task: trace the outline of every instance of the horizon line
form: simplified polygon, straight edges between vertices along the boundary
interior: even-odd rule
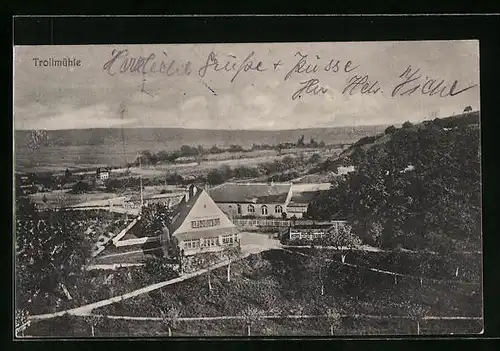
[[[301,130],[314,129],[318,129],[349,128],[372,127],[385,126],[390,124],[362,124],[360,125],[347,125],[331,126],[311,127],[287,129],[227,129],[221,128],[217,129],[201,128],[175,127],[162,127],[148,126],[126,127],[98,127],[78,128],[56,129],[14,129],[14,131],[65,131],[88,130],[98,130],[121,129],[177,129],[186,130],[209,131],[232,131],[239,132],[243,131],[262,132],[294,131]]]

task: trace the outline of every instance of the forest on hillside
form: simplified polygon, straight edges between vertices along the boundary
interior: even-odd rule
[[[450,128],[444,127],[440,119],[416,125],[406,124],[400,129],[388,128],[382,142],[377,142],[375,137],[367,147],[356,146],[347,158],[357,170],[336,183],[336,187],[318,197],[311,205],[307,215],[321,219],[340,218],[349,220],[355,232],[369,244],[385,248],[403,247],[408,249],[438,251],[443,253],[458,250],[481,250],[481,214],[480,131],[478,123],[458,123]]]

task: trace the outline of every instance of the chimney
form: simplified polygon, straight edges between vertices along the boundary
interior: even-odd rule
[[[192,184],[192,185],[189,186],[189,192],[188,190],[189,196],[189,198],[193,197],[196,194],[197,190],[196,186]]]

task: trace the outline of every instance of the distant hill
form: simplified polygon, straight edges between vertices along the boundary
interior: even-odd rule
[[[211,146],[215,145],[228,146],[232,144],[237,144],[248,147],[254,143],[259,144],[275,144],[295,141],[303,134],[307,142],[311,137],[317,140],[322,140],[326,143],[334,143],[353,142],[361,137],[378,133],[384,130],[386,126],[378,125],[376,126],[342,127],[330,128],[315,128],[271,131],[249,130],[214,130],[171,128],[107,128],[64,130],[54,130],[45,132],[47,140],[45,146],[87,146],[112,145],[124,141],[130,144],[142,143],[146,144],[153,143],[159,144],[155,147],[162,149],[166,146],[173,149],[177,148],[179,144]],[[26,147],[31,135],[31,131],[21,130],[15,132],[16,145],[20,148]]]
[[[307,143],[312,136],[318,142],[322,140],[327,144],[352,143],[363,137],[383,132],[386,126],[378,126],[368,126],[302,129],[271,131],[245,130],[211,130],[172,128],[132,128],[126,129],[112,128],[46,131],[42,132],[24,131],[15,131],[15,157],[17,169],[29,170],[37,167],[49,165],[66,165],[64,166],[103,164],[115,166],[123,165],[126,159],[133,161],[138,153],[143,150],[149,150],[153,152],[177,150],[183,145],[195,146],[200,145],[208,149],[214,145],[225,147],[235,144],[248,148],[254,144],[265,144],[274,145],[287,142],[296,142],[302,134]]]

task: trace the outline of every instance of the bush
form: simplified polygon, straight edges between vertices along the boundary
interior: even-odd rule
[[[228,180],[222,172],[216,169],[213,169],[208,173],[207,178],[207,182],[211,185],[218,185],[223,183]]]
[[[321,158],[321,157],[318,153],[314,153],[309,159],[307,162],[309,164],[314,164],[319,162]]]
[[[403,123],[402,128],[406,129],[409,128],[413,127],[413,124],[411,122],[407,121]]]
[[[392,126],[387,127],[384,132],[386,134],[392,134],[396,132],[398,130],[394,127],[396,126],[390,125]]]
[[[80,194],[85,193],[91,190],[91,186],[87,183],[82,181],[78,181],[75,185],[74,184],[71,190],[71,193],[76,194]]]

